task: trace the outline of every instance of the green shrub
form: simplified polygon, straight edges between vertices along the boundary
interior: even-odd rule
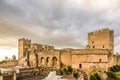
[[[95,76],[97,80],[101,80],[101,77],[97,74],[99,73],[95,73],[94,76]]]
[[[109,72],[111,71],[107,72],[108,78],[116,80],[119,80],[117,76],[116,76],[114,72]]]
[[[74,72],[73,75],[77,80],[79,76],[79,73],[78,72]]]
[[[73,70],[74,69],[70,66],[68,66],[68,67],[63,69],[64,73],[67,75],[68,75],[72,74]]]
[[[70,66],[67,67],[69,73],[72,74],[73,70],[74,69]]]
[[[115,72],[119,72],[120,70],[120,66],[118,65],[114,65],[116,66],[110,67],[110,71]]]
[[[90,80],[97,80],[95,76],[94,75],[90,75]]]

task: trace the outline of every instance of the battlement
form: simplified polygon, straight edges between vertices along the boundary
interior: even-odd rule
[[[18,40],[21,41],[31,42],[31,40],[23,38],[22,38]]]
[[[35,48],[33,49],[46,50],[53,50],[54,48],[54,46],[46,45],[39,44],[35,43],[32,43],[31,40],[23,38],[22,38],[18,40],[19,42],[19,48],[22,50],[20,50],[23,54],[23,52],[26,53],[23,51],[26,51],[26,49],[32,49]]]
[[[20,38],[22,39],[17,39],[20,41],[25,41],[25,38]]]
[[[99,33],[110,32],[108,31],[112,32],[114,31],[107,28],[105,28],[103,29],[92,32],[89,32],[88,35],[97,34],[95,33]]]
[[[33,43],[31,43],[31,49],[33,47],[37,49],[43,48],[41,49],[45,50],[50,50],[54,49],[54,47],[49,45],[44,45]]]

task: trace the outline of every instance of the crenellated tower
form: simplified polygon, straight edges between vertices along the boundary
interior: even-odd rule
[[[23,58],[27,57],[28,52],[28,48],[29,49],[31,44],[31,40],[30,40],[23,38],[21,39],[19,39],[18,42],[18,59],[21,60]]]
[[[107,27],[106,29],[104,29],[93,32],[88,33],[88,45],[90,49],[105,49],[112,50],[113,52],[114,48],[114,34],[113,30],[109,30]]]

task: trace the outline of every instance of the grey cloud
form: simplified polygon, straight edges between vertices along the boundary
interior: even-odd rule
[[[79,48],[80,46],[85,47],[87,43],[87,33],[93,31],[107,27],[111,29],[115,30],[115,39],[116,41],[119,36],[119,29],[120,24],[119,19],[120,7],[118,4],[117,0],[116,1],[114,8],[111,9],[111,7],[106,9],[98,9],[92,9],[92,7],[97,8],[96,6],[92,6],[86,7],[89,5],[85,5],[85,6],[80,8],[72,7],[67,8],[66,5],[69,6],[68,4],[69,0],[68,1],[58,0],[23,0],[25,1],[17,0],[12,0],[12,2],[8,2],[11,0],[1,0],[0,3],[0,15],[1,17],[9,20],[14,22],[19,25],[15,25],[13,26],[14,23],[10,23],[13,25],[8,25],[9,24],[4,23],[4,26],[8,26],[6,27],[0,27],[0,32],[4,33],[1,36],[5,37],[3,35],[11,37],[16,37],[17,35],[17,38],[24,37],[32,39],[35,42],[46,44],[52,44],[58,47],[65,47],[63,46],[70,47],[77,47]],[[119,46],[116,44],[119,42],[115,41],[115,46]],[[91,3],[87,3],[90,5],[91,5]],[[8,34],[6,33],[4,32],[8,32]],[[91,0],[94,1],[96,0]],[[20,27],[15,27],[18,26]]]
[[[17,39],[24,37],[30,39],[34,40],[33,41],[33,42],[37,42],[41,44],[46,44],[53,45],[59,48],[64,47],[65,47],[66,44],[66,48],[68,46],[74,47],[78,46],[78,47],[81,45],[76,43],[77,38],[76,40],[74,36],[67,33],[66,35],[65,32],[59,31],[55,31],[51,32],[51,31],[46,29],[46,28],[34,26],[35,27],[31,27],[29,28],[28,26],[14,25],[17,23],[10,23],[10,21],[7,22],[7,21],[2,20],[0,23],[1,27],[0,25],[0,34],[1,32],[0,37],[1,37],[0,42],[1,42],[0,45],[1,48],[10,48],[17,47]],[[82,44],[82,41],[81,42]]]

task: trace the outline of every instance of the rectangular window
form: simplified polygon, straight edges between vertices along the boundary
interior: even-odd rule
[[[93,50],[95,47],[96,46],[93,46]]]
[[[82,68],[82,64],[79,64],[79,68]]]

